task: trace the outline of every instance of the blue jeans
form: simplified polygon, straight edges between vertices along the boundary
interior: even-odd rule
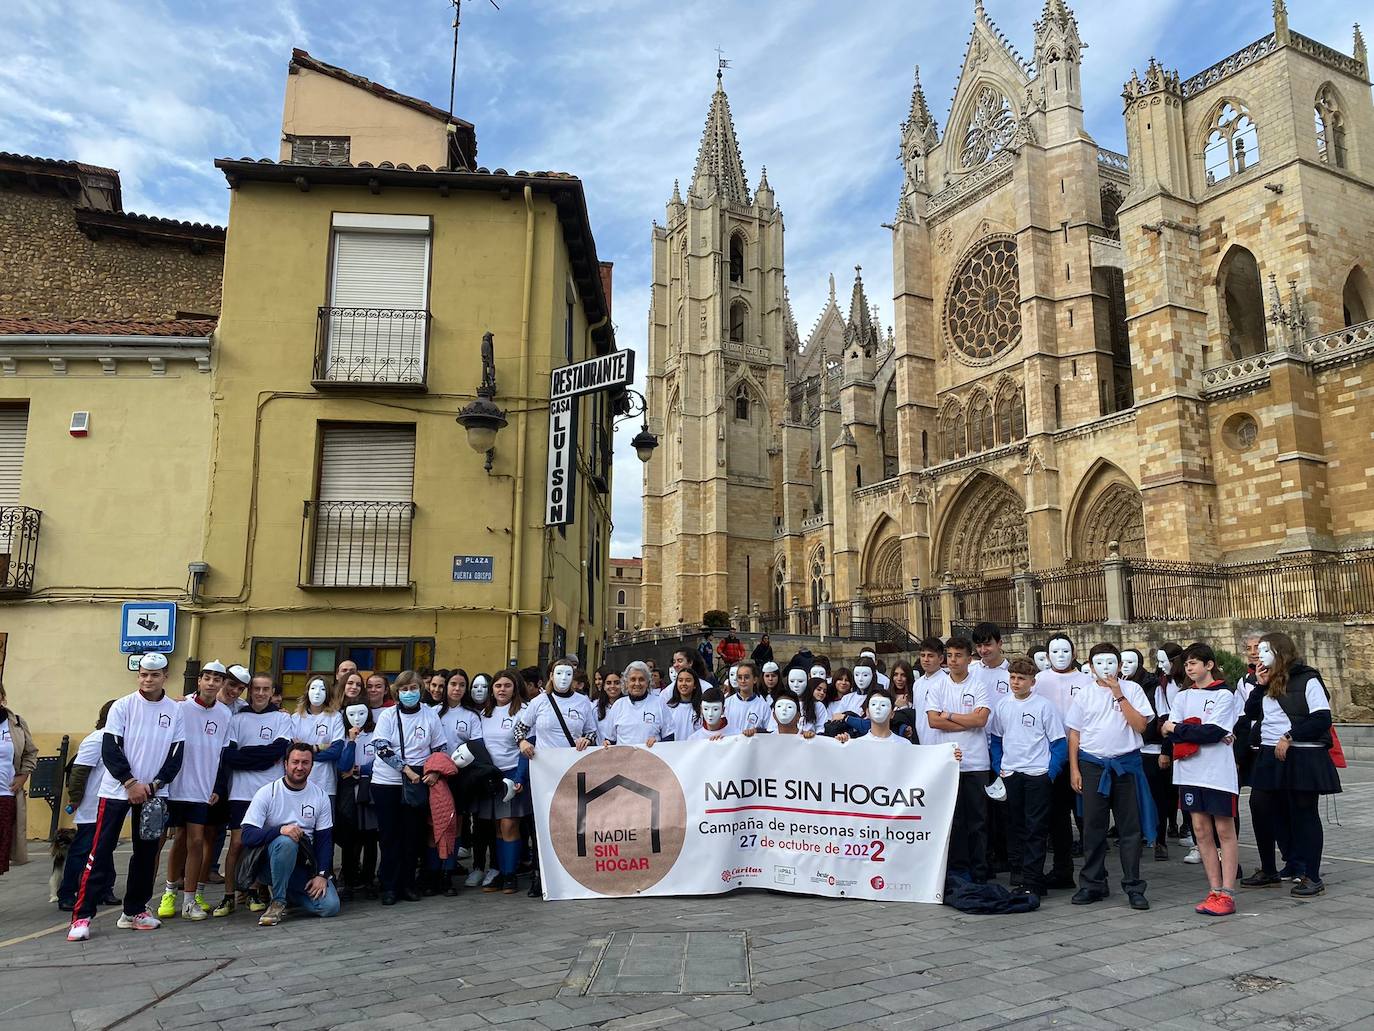
[[[297,842],[283,835],[270,842],[267,850],[269,862],[272,900],[280,902],[289,902],[312,915],[323,917],[336,917],[340,907],[338,895],[332,882],[327,882],[325,893],[318,899],[311,898],[305,888],[312,875],[298,865],[299,849]]]

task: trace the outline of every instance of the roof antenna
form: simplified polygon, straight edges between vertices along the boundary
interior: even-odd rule
[[[449,117],[453,118],[456,82],[456,71],[461,13],[461,4],[464,0],[448,0],[454,9],[452,59],[450,85],[450,95],[448,109]],[[499,4],[494,0],[489,0],[493,7],[500,11]]]

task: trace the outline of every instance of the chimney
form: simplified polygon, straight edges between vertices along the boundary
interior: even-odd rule
[[[606,313],[608,317],[612,314],[612,298],[613,266],[612,262],[600,261],[599,266],[600,277],[606,301]]]

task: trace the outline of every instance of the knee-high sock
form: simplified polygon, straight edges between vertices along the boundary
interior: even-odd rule
[[[521,842],[515,841],[497,840],[496,847],[498,869],[501,874],[507,875],[516,873],[519,861],[521,849]]]

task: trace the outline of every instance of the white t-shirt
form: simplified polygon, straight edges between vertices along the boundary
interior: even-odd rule
[[[0,797],[13,796],[14,756],[14,748],[11,735],[9,719],[0,720]]]
[[[933,674],[927,675],[923,673],[918,675],[913,685],[912,694],[917,740],[921,745],[938,743],[929,724],[930,694],[933,688],[947,679],[949,675],[941,668]]]
[[[567,696],[559,696],[545,692],[541,694],[521,709],[517,716],[517,722],[531,731],[539,748],[560,748],[574,747],[577,740],[582,737],[595,738],[598,723],[594,705],[587,696],[574,692]],[[555,704],[562,715],[574,744],[570,744],[554,709]]]
[[[674,741],[688,741],[700,724],[700,719],[689,701],[681,701],[676,705],[670,705],[665,698],[665,706],[669,715]]]
[[[616,701],[608,715],[610,726],[610,741],[620,745],[643,744],[650,739],[661,740],[665,734],[671,733],[671,721],[665,705],[655,693],[651,692],[637,702],[627,694]]]
[[[822,732],[828,717],[828,709],[824,703],[808,697],[806,701],[799,701],[799,729],[811,731],[818,734]]]
[[[181,768],[171,784],[169,796],[172,800],[207,804],[214,790],[222,753],[229,742],[232,716],[228,707],[217,700],[207,709],[192,695],[179,703],[186,737]]]
[[[307,712],[295,715],[293,719],[295,740],[325,749],[335,742],[343,740],[345,736],[344,718],[338,711],[312,715]],[[336,794],[337,778],[337,762],[322,762],[316,759],[309,774],[309,781],[318,786],[329,796]]]
[[[278,740],[293,741],[295,732],[294,721],[291,715],[274,708],[260,713],[247,708],[234,715],[231,721],[231,743],[240,748],[268,746]],[[282,776],[284,769],[284,760],[279,760],[270,767],[262,770],[235,769],[232,774],[230,797],[231,801],[250,801],[262,786]]]
[[[718,737],[730,737],[739,733],[738,729],[727,721],[726,726],[716,730],[709,730],[703,725],[694,731],[687,740],[708,740]]]
[[[771,702],[767,697],[754,693],[747,701],[737,694],[729,696],[725,702],[725,713],[728,725],[735,727],[738,733],[750,728],[760,731],[767,730],[771,724]]]
[[[73,815],[73,821],[76,825],[95,823],[99,804],[99,788],[105,771],[102,756],[102,749],[104,734],[104,729],[93,731],[84,738],[78,748],[74,764],[91,768],[83,796]],[[5,768],[0,763],[0,776]]]
[[[357,738],[353,740],[354,750],[353,766],[346,769],[350,771],[355,767],[361,772],[362,768],[375,763],[375,751],[372,741],[375,733],[364,730],[360,730]],[[340,766],[340,772],[345,771],[345,767]],[[345,746],[347,749],[347,738]]]
[[[1279,739],[1292,729],[1291,721],[1278,702],[1266,694],[1263,701],[1263,720],[1261,728],[1261,744],[1267,746],[1276,745]],[[1313,677],[1308,682],[1305,689],[1305,697],[1310,713],[1331,709],[1325,693],[1324,684],[1317,678]]]
[[[943,681],[930,687],[927,694],[927,719],[930,712],[946,712],[954,714],[969,714],[980,708],[991,708],[986,681],[971,668],[962,683],[956,683],[948,673]],[[990,759],[986,728],[974,728],[957,732],[945,731],[930,727],[932,743],[951,743],[962,749],[961,772],[976,772],[990,770]]]
[[[1178,686],[1173,681],[1169,681],[1165,684],[1157,685],[1154,689],[1153,698],[1160,725],[1166,720],[1179,690]],[[1141,748],[1142,754],[1162,754],[1162,743],[1144,743]]]
[[[375,721],[374,742],[388,742],[395,753],[408,766],[421,767],[434,750],[446,750],[447,738],[433,707],[421,705],[415,713],[402,713],[399,706],[387,707]],[[384,761],[376,761],[373,770],[372,783],[382,785],[398,785],[402,783],[402,774]]]
[[[510,706],[495,705],[491,715],[482,717],[482,735],[494,765],[503,772],[515,769],[520,758],[518,743],[514,736],[515,721],[523,712],[512,715]]]
[[[439,721],[445,732],[448,744],[448,751],[452,752],[460,745],[474,739],[480,739],[482,735],[482,719],[480,714],[462,706],[446,709],[439,717]]]
[[[243,818],[243,824],[264,828],[297,824],[312,842],[317,830],[332,829],[332,804],[329,796],[320,786],[309,781],[299,790],[290,789],[282,777],[264,785],[256,792]]]
[[[1173,783],[1178,786],[1206,787],[1237,794],[1239,790],[1237,767],[1232,746],[1223,740],[1203,745],[1193,755],[1182,758],[1175,757],[1173,765]],[[1194,688],[1179,691],[1167,718],[1177,724],[1195,716],[1204,724],[1222,727],[1229,735],[1242,711],[1241,702],[1229,686],[1223,685],[1216,689]]]
[[[145,784],[154,780],[174,745],[185,740],[181,706],[164,692],[158,701],[148,701],[137,691],[115,701],[108,712],[104,734],[123,739],[123,751],[134,779]],[[121,783],[106,769],[100,784],[99,797],[117,800],[127,800],[128,795]],[[169,791],[166,784],[157,793],[165,797]]]
[[[1109,689],[1093,683],[1091,687],[1078,691],[1064,721],[1066,728],[1079,731],[1079,750],[1104,758],[1113,758],[1141,749],[1142,736],[1127,723],[1120,706]],[[1138,712],[1148,717],[1151,711],[1143,689],[1133,682],[1122,680],[1120,686],[1125,700]]]
[[[839,698],[828,706],[827,713],[827,720],[843,719],[847,715],[862,715],[864,696],[855,690]]]
[[[1040,671],[1035,679],[1033,693],[1051,702],[1059,711],[1062,720],[1066,718],[1075,699],[1082,690],[1095,686],[1093,678],[1081,672],[1076,667],[1062,673],[1051,669]]]
[[[1009,676],[1009,660],[1004,658],[999,665],[989,666],[980,659],[971,664],[970,671],[976,672],[983,678],[989,693],[989,699],[994,709],[1000,700],[1011,695]]]
[[[1062,720],[1055,705],[1033,691],[1024,701],[1011,694],[999,700],[993,708],[988,725],[988,733],[1002,737],[1001,774],[1017,773],[1038,776],[1048,773],[1051,743],[1066,737]]]
[[[906,739],[897,734],[893,733],[883,737],[876,737],[870,733],[857,737],[851,738],[848,743],[853,744],[865,744],[873,746],[880,746],[900,745],[906,747],[911,744]]]

